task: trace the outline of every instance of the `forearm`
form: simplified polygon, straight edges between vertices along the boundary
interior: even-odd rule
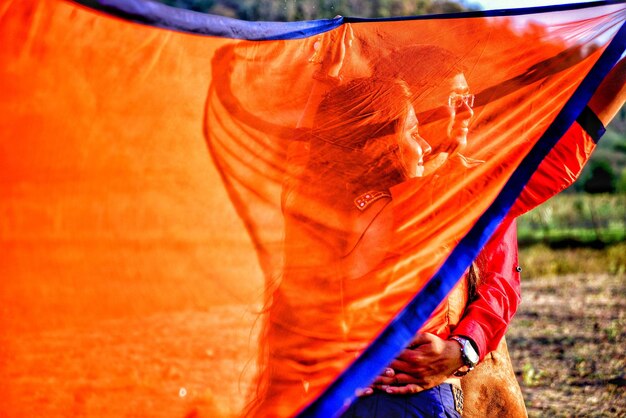
[[[612,120],[626,101],[626,58],[622,58],[613,68],[602,82],[589,102],[588,106],[598,117],[605,127]]]
[[[469,338],[474,342],[481,359],[488,353],[495,350],[505,333],[519,303],[519,296],[514,289],[504,287],[500,289],[478,290],[480,301],[472,304],[468,307],[464,316],[457,326],[453,331],[453,334]]]
[[[604,129],[615,116],[624,104],[626,100],[626,58],[619,61],[603,81],[590,100],[586,109],[550,152],[533,175],[510,211],[509,216],[516,217],[539,205],[558,192],[570,186],[577,179]]]

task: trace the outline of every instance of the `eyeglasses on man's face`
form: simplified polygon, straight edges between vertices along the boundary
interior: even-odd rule
[[[464,103],[469,107],[472,108],[474,104],[475,95],[471,94],[463,94],[451,93],[448,99],[448,106],[455,109],[462,107]]]

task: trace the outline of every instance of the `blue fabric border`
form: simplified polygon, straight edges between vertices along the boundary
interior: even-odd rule
[[[297,39],[309,37],[321,33],[329,31],[343,24],[344,18],[340,17],[329,19],[294,22],[251,22],[178,8],[147,0],[70,0],[84,6],[95,9],[125,20],[170,30],[200,35],[257,41]]]
[[[82,5],[130,21],[176,31],[200,35],[259,41],[270,40],[284,40],[305,38],[329,31],[345,23],[398,21],[509,16],[582,9],[599,6],[626,3],[626,0],[609,0],[549,6],[442,14],[371,19],[354,17],[337,17],[333,19],[293,22],[253,22],[197,12],[173,7],[147,0],[69,0]]]
[[[425,322],[433,311],[452,289],[456,283],[504,218],[542,161],[583,111],[586,105],[603,79],[619,59],[626,48],[626,23],[624,23],[602,55],[537,143],[515,171],[493,203],[451,253],[440,269],[420,292],[396,317],[356,361],[337,378],[322,395],[300,412],[299,417],[329,417],[338,416],[350,403],[355,397],[355,391],[375,378],[380,372],[412,339],[415,333]]]

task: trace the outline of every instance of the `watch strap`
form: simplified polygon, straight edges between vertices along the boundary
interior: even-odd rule
[[[449,339],[457,342],[460,346],[461,358],[464,364],[467,369],[463,370],[459,369],[452,374],[455,376],[460,377],[464,376],[472,370],[474,369],[475,365],[470,361],[465,353],[465,348],[467,344],[471,346],[471,342],[467,339],[462,337],[456,336],[450,336]]]

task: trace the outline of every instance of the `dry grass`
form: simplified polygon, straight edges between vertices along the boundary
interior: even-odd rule
[[[626,275],[592,274],[579,274],[537,278],[523,283],[523,302],[507,336],[514,366],[523,391],[530,417],[626,417],[626,356],[624,352],[626,317]]]
[[[614,245],[602,250],[584,248],[552,250],[543,244],[520,249],[520,262],[523,268],[523,281],[532,280],[549,276],[575,274],[581,272],[592,274],[608,273],[613,274],[626,274],[626,243]]]

